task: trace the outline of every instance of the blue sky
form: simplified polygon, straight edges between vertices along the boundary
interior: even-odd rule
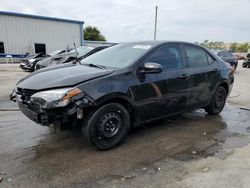
[[[93,25],[99,28],[108,41],[114,42],[140,40],[152,40],[154,29],[154,13],[155,5],[159,6],[158,19],[157,39],[162,40],[178,40],[194,42],[201,42],[207,40],[230,42],[250,42],[250,0],[83,0],[6,0],[0,0],[0,10],[34,14],[48,16],[82,20],[85,21],[85,25]]]

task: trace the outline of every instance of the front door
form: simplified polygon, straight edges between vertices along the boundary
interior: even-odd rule
[[[144,60],[140,66],[143,66],[146,62],[157,63],[163,66],[163,70],[161,73],[153,74],[143,74],[145,75],[138,74],[136,79],[136,83],[130,89],[133,94],[134,99],[137,106],[139,110],[139,114],[141,121],[145,121],[157,118],[165,115],[174,113],[180,110],[187,109],[187,105],[188,78],[185,77],[185,69],[183,69],[183,60],[181,50],[179,44],[173,44],[160,47],[157,49],[147,57]]]

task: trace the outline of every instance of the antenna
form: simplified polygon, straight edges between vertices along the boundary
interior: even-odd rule
[[[155,9],[155,20],[154,33],[154,40],[156,40],[157,24],[157,18],[158,10],[158,6],[156,6]]]
[[[75,51],[75,62],[77,62],[77,57],[78,53],[77,52],[75,43],[73,43]]]
[[[76,56],[77,56],[77,52],[75,43],[73,43],[75,51]]]

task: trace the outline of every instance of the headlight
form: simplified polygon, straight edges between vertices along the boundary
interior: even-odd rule
[[[63,107],[67,105],[70,102],[71,98],[83,92],[78,88],[65,88],[63,89],[59,89],[51,90],[35,93],[35,94],[31,96],[31,101],[36,101],[40,103],[43,107],[48,108],[59,107]]]
[[[33,63],[35,60],[36,59],[29,59],[28,62]]]

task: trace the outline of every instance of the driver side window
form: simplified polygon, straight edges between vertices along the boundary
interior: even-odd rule
[[[158,64],[162,65],[164,71],[166,70],[177,69],[181,68],[182,64],[182,59],[180,46],[178,45],[168,45],[166,46],[160,47],[160,48],[155,50],[146,60],[146,62],[158,63]]]

